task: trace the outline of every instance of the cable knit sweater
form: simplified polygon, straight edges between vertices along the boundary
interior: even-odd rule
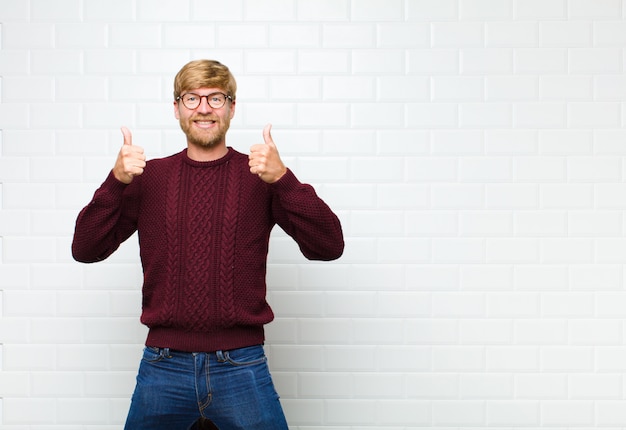
[[[344,246],[342,230],[338,218],[316,194],[311,186],[300,183],[290,170],[275,184],[267,184],[249,172],[247,156],[229,148],[228,154],[219,160],[208,162],[197,162],[188,158],[186,149],[170,157],[148,161],[145,171],[128,185],[121,183],[111,173],[78,216],[71,250],[75,259],[82,262],[97,262],[105,259],[137,230],[144,276],[141,322],[149,327],[146,345],[195,352],[225,350],[259,344],[264,341],[264,325],[275,317],[266,300],[266,264],[270,232],[276,223],[296,241],[305,257],[314,260],[332,260],[341,256]]]

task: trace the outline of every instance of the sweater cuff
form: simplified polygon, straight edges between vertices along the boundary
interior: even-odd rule
[[[279,180],[274,183],[270,185],[273,190],[278,193],[288,192],[296,190],[303,185],[297,178],[293,172],[288,168],[286,172]]]
[[[113,170],[111,170],[108,175],[103,184],[103,186],[107,188],[108,189],[115,190],[119,190],[123,191],[126,187],[129,184],[126,184],[118,180],[114,175]]]
[[[126,189],[127,185],[116,179],[114,175],[112,169],[105,180],[96,192],[93,198],[97,198],[99,195],[107,200],[111,198],[117,199],[123,194],[125,189]]]

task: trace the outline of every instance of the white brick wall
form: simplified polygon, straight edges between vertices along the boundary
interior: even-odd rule
[[[244,152],[261,138],[261,126],[270,121],[282,156],[303,181],[312,183],[342,218],[348,246],[342,260],[323,264],[306,262],[283,232],[274,234],[269,267],[270,301],[278,317],[268,328],[268,355],[291,427],[300,430],[394,429],[626,429],[626,295],[623,284],[626,255],[626,133],[625,127],[626,0],[243,0],[0,0],[0,428],[8,430],[121,429],[126,413],[146,329],[139,324],[141,271],[135,236],[104,264],[80,265],[69,254],[74,218],[110,169],[121,142],[119,127],[127,124],[151,158],[181,150],[185,142],[170,109],[173,74],[190,58],[215,58],[230,66],[239,80],[239,105],[228,143]]]

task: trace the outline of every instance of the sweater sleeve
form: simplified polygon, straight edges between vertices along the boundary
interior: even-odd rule
[[[137,207],[136,200],[133,196],[132,190],[137,188],[136,186],[126,185],[118,181],[111,172],[101,186],[96,191],[90,203],[82,209],[77,218],[72,245],[72,255],[76,261],[87,263],[102,261],[108,257],[127,239],[136,231],[136,213]],[[134,180],[132,185],[136,185]]]
[[[300,182],[289,168],[286,174],[278,181],[270,186],[273,193],[272,211],[278,225],[295,240],[306,259],[328,261],[337,259],[343,254],[344,246],[344,241],[342,229],[339,219],[330,208],[316,193],[312,186]]]

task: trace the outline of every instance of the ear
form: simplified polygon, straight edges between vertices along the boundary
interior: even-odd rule
[[[175,101],[173,102],[174,106],[174,110],[175,118],[178,120],[180,120],[179,105],[177,101]]]
[[[234,117],[236,105],[236,100],[232,100],[232,102],[230,104],[230,119],[232,119]]]

